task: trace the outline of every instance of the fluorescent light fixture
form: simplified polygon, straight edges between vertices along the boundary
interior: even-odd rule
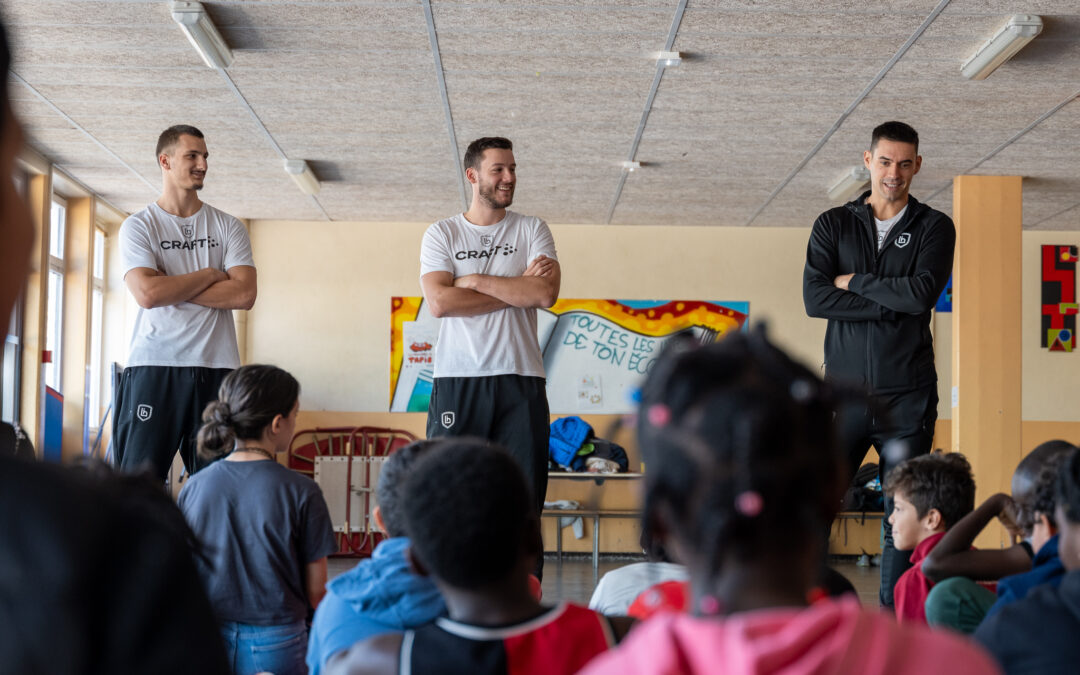
[[[182,29],[209,68],[225,69],[233,62],[233,54],[207,14],[202,4],[198,2],[175,1],[171,3],[172,18]]]
[[[980,80],[984,79],[1026,45],[1041,32],[1043,25],[1041,18],[1035,15],[1013,15],[996,34],[979,48],[976,52],[961,68],[962,75],[968,79]]]
[[[852,166],[827,191],[829,199],[835,202],[848,202],[859,195],[870,180],[870,173],[864,166]]]
[[[304,160],[294,160],[286,159],[284,162],[284,169],[296,183],[299,188],[304,194],[311,195],[317,194],[320,190],[320,184],[311,170],[309,164]]]
[[[640,168],[641,168],[641,162],[637,161],[628,161],[630,160],[621,162],[622,169],[628,172],[632,172]]]
[[[676,51],[662,51],[655,53],[654,56],[659,63],[665,67],[675,67],[681,65],[682,56],[680,52]]]

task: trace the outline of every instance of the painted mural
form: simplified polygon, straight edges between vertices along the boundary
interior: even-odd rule
[[[1072,352],[1076,346],[1076,317],[1078,310],[1076,291],[1076,265],[1078,258],[1078,246],[1062,245],[1042,245],[1042,280],[1041,295],[1042,313],[1040,337],[1042,346],[1050,351]]]
[[[702,342],[713,342],[732,332],[747,329],[749,302],[607,300],[595,299],[560,299],[552,308],[538,311],[538,341],[542,348],[550,409],[553,414],[602,413],[626,413],[634,411],[633,393],[654,364],[666,341],[685,332]],[[390,412],[427,412],[431,391],[439,323],[426,309],[421,297],[392,297],[391,302],[391,343]]]

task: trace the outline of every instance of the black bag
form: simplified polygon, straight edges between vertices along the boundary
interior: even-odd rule
[[[882,512],[884,508],[883,492],[879,489],[865,487],[877,477],[879,472],[877,464],[867,464],[860,467],[844,495],[841,507],[841,511],[870,512]]]

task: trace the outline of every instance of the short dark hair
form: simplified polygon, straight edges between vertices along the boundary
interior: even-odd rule
[[[478,170],[481,164],[484,151],[491,148],[500,149],[513,150],[513,144],[509,139],[502,137],[484,137],[475,140],[469,144],[464,157],[463,164],[465,169],[473,168]]]
[[[919,141],[918,134],[914,128],[905,123],[897,121],[888,121],[878,126],[873,130],[871,144],[870,148],[871,152],[877,147],[878,141],[882,139],[914,145],[917,154],[918,151]]]
[[[1064,459],[1062,467],[1058,474],[1056,482],[1055,498],[1058,505],[1062,507],[1066,518],[1070,523],[1080,524],[1080,452],[1073,451]],[[1063,527],[1066,523],[1056,523],[1059,528]]]
[[[539,526],[531,491],[521,470],[507,451],[482,439],[460,438],[442,441],[417,463],[405,484],[403,508],[407,531],[414,554],[433,576],[456,588],[477,589],[508,579],[523,554],[539,554]]]
[[[298,399],[300,389],[299,384],[291,374],[275,366],[254,364],[243,366],[229,373],[223,380],[218,393],[218,399],[207,405],[202,416],[203,424],[198,433],[197,440],[199,454],[207,459],[214,459],[231,452],[236,439],[257,439],[277,415],[288,416]]]
[[[417,440],[395,451],[386,459],[381,468],[376,489],[377,502],[382,516],[382,520],[389,537],[400,537],[406,535],[406,525],[401,503],[403,495],[403,484],[417,461],[433,447],[440,443],[436,440]]]
[[[1017,524],[1025,534],[1030,534],[1039,514],[1044,514],[1053,521],[1056,502],[1055,495],[1057,478],[1067,457],[1077,450],[1076,446],[1063,440],[1052,440],[1039,445],[1024,457],[1016,469],[1016,475],[1028,484],[1023,495],[1013,495],[1017,508]]]
[[[638,423],[638,441],[646,465],[643,525],[651,537],[659,525],[678,540],[694,546],[714,575],[728,555],[747,561],[763,556],[788,555],[794,546],[815,545],[839,509],[846,471],[832,416],[840,401],[839,391],[770,343],[761,325],[749,334],[737,333],[705,347],[692,340],[672,340],[657,360],[642,389]]]
[[[974,509],[975,485],[970,463],[962,453],[931,453],[906,460],[889,471],[884,488],[888,496],[899,494],[912,504],[919,518],[924,518],[931,509],[937,509],[942,516],[946,530]]]
[[[171,126],[161,133],[157,143],[155,155],[155,162],[160,157],[162,153],[171,149],[178,141],[181,135],[190,135],[201,139],[205,136],[200,130],[193,126],[180,124]]]

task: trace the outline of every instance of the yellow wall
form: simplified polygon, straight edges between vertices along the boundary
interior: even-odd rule
[[[248,317],[248,362],[272,362],[296,374],[303,387],[302,407],[306,410],[381,412],[388,409],[389,369],[389,302],[392,295],[418,295],[419,247],[426,224],[317,223],[305,222],[252,221],[251,232],[260,285],[258,301]],[[624,227],[557,225],[552,227],[563,270],[562,297],[606,297],[636,299],[689,299],[750,301],[751,322],[769,319],[773,337],[815,368],[821,364],[825,322],[807,318],[802,306],[801,279],[808,230],[765,228]]]
[[[245,362],[272,362],[294,372],[303,386],[300,426],[390,425],[424,435],[424,414],[388,414],[389,344],[389,297],[418,294],[418,252],[426,223],[379,223],[252,221],[250,228],[260,285],[257,305],[247,316]],[[822,362],[825,321],[805,317],[800,287],[808,229],[755,228],[627,227],[552,225],[562,266],[564,297],[672,298],[750,301],[751,323],[768,319],[773,337],[815,370]],[[1072,403],[1070,383],[1080,381],[1080,355],[1049,353],[1038,346],[1037,334],[1040,306],[1040,245],[1080,243],[1080,232],[1025,232],[1023,236],[1023,332],[1023,450],[1054,437],[1080,441],[1080,407]],[[935,315],[932,326],[937,344],[940,404],[936,446],[949,446],[951,314]],[[636,523],[613,521],[602,528],[602,550],[634,551],[637,545]],[[582,486],[554,484],[548,498],[573,498]],[[567,550],[589,550],[590,537],[578,543],[566,537]],[[598,415],[593,424],[601,434],[608,419]],[[636,457],[632,440],[624,436],[622,440]]]

